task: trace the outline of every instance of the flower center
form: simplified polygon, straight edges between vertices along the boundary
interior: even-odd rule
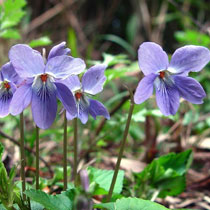
[[[48,75],[47,74],[43,74],[41,75],[40,76],[40,77],[42,81],[42,82],[46,82],[48,78]]]
[[[165,76],[165,72],[163,71],[162,71],[160,73],[159,71],[159,76],[162,80]]]
[[[5,81],[3,84],[5,89],[9,90],[11,86],[10,85],[9,83]]]
[[[80,100],[83,94],[81,92],[77,92],[76,91],[75,96],[77,100]]]

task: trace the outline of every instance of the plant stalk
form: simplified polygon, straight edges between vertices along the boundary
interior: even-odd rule
[[[75,118],[74,121],[74,160],[73,173],[73,177],[75,185],[76,185],[77,175],[77,166],[78,162],[77,157],[78,153],[77,149],[78,150],[77,146],[78,142],[77,143],[78,139],[78,129],[77,118]]]
[[[38,191],[39,187],[39,128],[40,127],[36,126],[36,188]]]
[[[20,146],[21,162],[21,176],[22,186],[22,190],[23,201],[26,201],[26,196],[23,192],[24,192],[26,188],[25,173],[25,157],[24,142],[24,120],[23,111],[20,115]]]
[[[64,185],[64,191],[68,190],[67,189],[67,124],[66,111],[64,111],[64,126],[63,141],[63,156],[64,154],[63,161],[63,169]]]
[[[126,125],[123,136],[123,140],[122,140],[119,153],[117,161],[115,168],[115,169],[111,184],[107,198],[107,202],[110,202],[113,192],[116,181],[118,174],[120,166],[121,160],[123,156],[124,149],[126,144],[126,141],[129,130],[129,128],[131,120],[134,107],[133,93],[131,92],[130,91],[131,97],[131,99],[129,112],[127,120]]]

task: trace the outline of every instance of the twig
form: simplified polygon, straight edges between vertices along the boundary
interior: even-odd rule
[[[123,97],[119,104],[116,105],[110,112],[110,116],[114,115],[116,111],[117,112],[123,105],[130,97],[128,94],[127,96]],[[96,129],[95,136],[99,136],[98,135],[101,131],[103,128],[106,121],[105,117],[104,119],[102,119],[100,123],[99,124],[99,125]]]
[[[5,138],[6,138],[12,142],[16,145],[20,147],[20,144],[17,140],[10,136],[6,134],[2,131],[0,129],[0,136],[4,137]],[[41,157],[38,158],[45,164],[45,165],[48,169],[50,173],[51,176],[53,176],[53,172],[50,165]],[[24,149],[31,153],[33,153],[35,156],[36,152],[30,148],[26,146],[24,146]]]
[[[74,3],[73,2],[73,0],[68,0],[70,1],[65,0],[62,0],[62,1],[64,8],[65,13],[68,21],[69,23],[76,32],[79,40],[82,44],[83,42],[83,48],[86,48],[87,44],[88,46],[88,41],[81,27],[81,23],[80,25],[79,21],[73,11],[72,9],[70,12],[66,10],[69,3],[70,2]]]
[[[205,32],[209,32],[208,31],[204,31],[204,28],[202,24],[198,21],[192,17],[190,13],[185,11],[181,8],[179,6],[174,0],[168,0],[168,2],[170,2],[177,10],[178,11],[181,13],[182,13],[182,15],[189,17],[194,24],[201,30]]]
[[[28,25],[28,27],[24,29],[24,33],[27,34],[37,28],[45,23],[51,19],[55,16],[62,12],[65,8],[63,4],[61,3],[59,3],[51,9],[48,10],[44,13],[38,17],[31,21],[30,25]],[[70,1],[70,2],[68,1],[65,6],[70,6],[76,2],[74,1]]]

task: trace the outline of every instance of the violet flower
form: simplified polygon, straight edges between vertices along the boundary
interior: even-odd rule
[[[25,83],[18,88],[13,97],[10,107],[10,111],[12,115],[17,115],[21,113],[30,103],[31,106],[33,118],[37,126],[43,129],[49,128],[53,122],[56,116],[57,108],[57,98],[61,101],[66,110],[73,115],[77,112],[75,99],[73,95],[69,89],[65,85],[58,82],[59,80],[64,79],[68,77],[73,74],[79,74],[85,69],[85,65],[84,61],[78,58],[74,58],[66,55],[71,51],[65,48],[65,42],[64,42],[52,48],[49,54],[46,64],[45,65],[44,60],[39,52],[24,44],[19,44],[12,47],[9,52],[9,57],[15,69],[19,76],[26,79]]]
[[[210,60],[210,52],[207,48],[199,46],[190,45],[182,47],[176,50],[172,56],[170,63],[169,63],[167,54],[163,50],[159,45],[152,42],[146,42],[141,44],[138,51],[138,57],[140,69],[141,69],[145,76],[139,83],[134,96],[134,100],[136,104],[140,104],[146,100],[152,95],[154,85],[156,92],[156,101],[159,108],[162,113],[167,116],[169,115],[173,115],[177,112],[179,105],[179,101],[180,97],[181,97],[194,104],[199,104],[203,103],[203,99],[206,95],[205,92],[199,82],[192,78],[188,76],[189,71],[196,72],[201,70]]]
[[[101,65],[96,65],[87,70],[83,75],[81,83],[80,82],[79,78],[76,76],[71,76],[68,78],[62,81],[62,83],[66,84],[71,90],[74,94],[77,104],[77,113],[73,115],[67,109],[67,115],[66,115],[68,120],[72,120],[73,118],[78,117],[84,125],[88,120],[88,115],[90,114],[95,120],[97,115],[101,115],[105,117],[106,119],[110,119],[110,116],[107,110],[104,106],[103,104],[96,100],[90,99],[90,95],[95,95],[99,93],[103,90],[103,85],[106,79],[104,72],[106,68],[106,65],[99,64]]]
[[[9,108],[13,95],[17,88],[16,85],[21,82],[19,77],[15,71],[11,63],[9,62],[2,66],[0,73],[0,117],[4,117],[8,115],[9,113]]]

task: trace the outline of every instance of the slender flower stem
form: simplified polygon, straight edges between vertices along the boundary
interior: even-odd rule
[[[64,191],[68,190],[67,189],[67,124],[66,111],[64,111],[64,126],[63,141],[63,155],[64,153],[63,162],[63,168],[64,184]]]
[[[36,188],[38,191],[39,187],[39,128],[40,127],[36,126]]]
[[[75,185],[76,185],[77,175],[77,162],[78,164],[77,155],[78,155],[77,148],[78,150],[77,146],[78,132],[77,118],[75,118],[74,121],[74,160],[73,173],[73,177]]]
[[[24,120],[23,111],[20,115],[20,145],[21,161],[21,175],[22,187],[22,191],[23,200],[26,201],[26,197],[24,193],[23,192],[24,192],[26,188],[25,177],[25,157],[24,142]]]
[[[115,169],[111,184],[107,198],[107,202],[110,202],[114,188],[116,181],[120,166],[121,161],[123,154],[125,146],[130,124],[133,111],[134,107],[133,93],[131,92],[130,91],[131,97],[131,99],[129,112],[126,125],[124,132],[123,139],[121,143],[120,149],[117,161],[115,168]]]

